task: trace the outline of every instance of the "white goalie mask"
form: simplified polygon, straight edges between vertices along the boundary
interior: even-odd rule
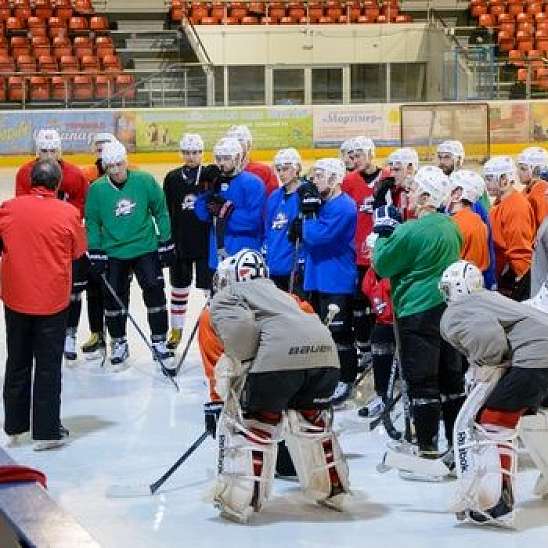
[[[483,276],[480,270],[473,264],[464,260],[460,260],[447,267],[443,273],[439,283],[439,289],[445,301],[448,305],[453,304],[463,297],[482,290],[484,287]]]
[[[459,170],[452,173],[449,178],[450,182],[450,189],[453,197],[453,192],[459,188],[463,189],[458,200],[465,200],[473,204],[473,203],[477,202],[483,193],[485,186],[483,179],[479,174],[470,170]]]
[[[268,278],[268,269],[262,255],[257,251],[250,249],[242,249],[236,254],[225,259],[219,263],[215,275],[215,285],[214,290],[217,291],[221,290],[229,284],[243,282],[258,278]]]

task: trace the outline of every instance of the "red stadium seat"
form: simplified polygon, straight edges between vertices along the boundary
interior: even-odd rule
[[[7,99],[10,101],[17,101],[22,102],[25,95],[25,91],[26,87],[24,78],[19,76],[12,76],[8,78],[7,89]]]
[[[324,14],[329,17],[334,21],[338,20],[341,15],[343,15],[343,8],[341,4],[336,0],[328,0],[326,9]]]
[[[72,96],[72,88],[69,77],[55,76],[51,77],[51,86],[50,90],[52,99],[63,101],[70,100]]]
[[[25,21],[32,15],[32,11],[30,5],[30,3],[26,0],[13,0],[13,15],[19,18],[23,21]]]
[[[7,99],[6,88],[6,80],[5,78],[0,76],[0,101],[4,103]]]
[[[59,60],[59,67],[61,72],[78,72],[79,70],[78,61],[76,57],[72,55],[62,55]]]
[[[121,97],[125,99],[134,99],[136,95],[134,80],[133,76],[125,74],[121,74],[116,77],[116,85],[115,83],[116,93]]]
[[[46,20],[53,15],[53,8],[49,0],[34,0],[34,15],[42,19]]]
[[[497,40],[500,50],[507,52],[514,48],[514,36],[513,32],[500,31],[497,36]]]
[[[105,72],[119,72],[121,69],[121,63],[116,55],[106,55],[102,58],[103,68]]]
[[[99,61],[94,55],[83,55],[80,59],[81,68],[82,72],[88,72],[95,73],[99,72],[100,68]]]
[[[306,8],[304,4],[300,2],[290,2],[287,7],[287,12],[288,16],[298,19],[305,17],[306,13]]]
[[[243,25],[255,25],[259,24],[258,18],[255,16],[246,16],[242,18],[241,23]]]
[[[15,62],[11,56],[5,55],[0,55],[0,73],[16,72],[15,71]]]
[[[78,75],[73,78],[72,87],[72,93],[73,99],[85,101],[90,101],[93,97],[93,84],[91,76],[87,75]]]
[[[289,25],[296,24],[297,22],[294,18],[287,16],[283,16],[285,17],[280,18],[279,23],[281,25]]]
[[[286,13],[285,4],[281,3],[271,3],[267,8],[267,15],[273,19],[278,20],[285,16]]]
[[[510,50],[508,53],[508,58],[509,62],[515,66],[523,66],[524,64],[524,59],[523,54],[521,51],[517,50]]]
[[[527,52],[532,49],[534,44],[532,36],[530,33],[523,31],[519,31],[516,33],[517,49],[523,52]]]
[[[220,20],[216,17],[208,16],[206,17],[202,17],[202,18],[199,23],[202,25],[220,25]]]
[[[266,7],[264,2],[251,2],[248,6],[248,10],[250,14],[252,14],[260,16],[265,14],[266,12]]]
[[[38,64],[40,72],[44,72],[49,73],[58,71],[58,66],[56,58],[50,55],[41,55],[38,59]]]
[[[69,32],[76,33],[88,32],[88,22],[86,18],[82,16],[72,16],[69,20],[68,28]]]
[[[17,69],[20,72],[31,73],[36,72],[36,61],[34,57],[28,54],[24,54],[22,55],[18,55],[16,59]]]
[[[29,84],[29,95],[31,101],[45,101],[49,100],[50,96],[50,92],[49,79],[43,76],[31,76]]]
[[[74,9],[76,13],[86,15],[92,14],[94,13],[94,9],[92,5],[91,0],[75,0],[73,6],[74,4]]]
[[[219,21],[228,16],[227,5],[226,3],[214,3],[211,7],[209,14],[209,18],[210,17],[214,18]]]
[[[95,15],[90,18],[90,29],[96,33],[107,33],[109,30],[109,22],[107,16],[101,16]]]
[[[11,16],[6,20],[6,24],[5,26],[7,34],[13,34],[17,33],[26,32],[26,28],[23,22],[19,17]]]
[[[479,18],[479,25],[483,27],[490,28],[492,28],[496,26],[495,20],[492,14],[481,14]]]
[[[115,88],[113,78],[106,75],[98,75],[94,77],[95,83],[95,97],[101,99],[105,99],[114,94]]]

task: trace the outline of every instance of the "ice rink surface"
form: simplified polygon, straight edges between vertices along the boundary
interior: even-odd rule
[[[39,468],[48,475],[50,494],[96,538],[102,546],[116,548],[194,547],[267,548],[273,547],[332,548],[399,548],[543,548],[548,546],[548,502],[535,497],[531,492],[537,472],[527,467],[520,469],[517,491],[517,531],[458,525],[446,509],[454,482],[424,483],[403,481],[394,471],[382,475],[375,471],[388,438],[381,429],[369,434],[353,409],[337,412],[335,425],[348,460],[354,498],[347,513],[338,513],[307,503],[300,494],[298,484],[276,480],[273,497],[247,527],[219,520],[216,510],[205,499],[216,468],[216,444],[208,438],[155,496],[110,500],[105,493],[110,485],[150,483],[163,474],[203,431],[202,404],[209,399],[197,346],[193,345],[179,376],[180,393],[162,376],[144,345],[128,322],[131,368],[121,373],[109,373],[96,364],[79,359],[75,367],[63,368],[62,421],[71,433],[69,445],[59,450],[39,453],[33,451],[29,438],[21,447],[6,449],[17,462]],[[135,282],[132,289],[131,310],[147,334],[146,315],[138,287]],[[204,301],[201,292],[192,291],[184,343]],[[0,199],[12,197],[14,169],[0,169]],[[5,359],[4,314],[0,318],[0,368],[3,373]],[[88,329],[84,303],[78,338],[79,345],[87,338]],[[149,166],[157,176],[163,175],[169,166]],[[4,448],[7,440],[2,431],[0,442]]]

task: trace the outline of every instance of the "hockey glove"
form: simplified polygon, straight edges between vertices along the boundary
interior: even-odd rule
[[[217,424],[224,405],[223,401],[213,401],[204,404],[204,409],[205,429],[208,433],[214,439],[216,438],[216,434]]]
[[[230,215],[234,209],[233,203],[225,198],[219,194],[211,194],[207,199],[207,208],[211,215],[217,217],[221,219],[227,219]]]
[[[85,253],[89,261],[90,274],[95,277],[99,278],[106,272],[108,264],[108,256],[102,250],[94,249],[90,249]]]
[[[321,197],[316,185],[310,182],[305,182],[297,190],[300,200],[300,210],[304,217],[307,218],[314,216],[319,210],[322,203]]]
[[[392,175],[391,169],[387,166],[388,167],[383,168],[374,186],[374,193],[373,208],[375,209],[387,204],[386,197],[388,193],[395,185],[395,179]]]
[[[402,221],[401,215],[396,207],[390,205],[388,206],[383,206],[374,210],[373,215],[373,232],[379,235],[379,237],[389,237],[395,229]]]
[[[158,257],[162,268],[166,267],[171,266],[175,263],[177,258],[176,253],[175,245],[171,239],[161,242],[160,242],[158,246]]]
[[[219,167],[215,164],[210,164],[212,165],[203,166],[201,170],[198,182],[199,189],[203,191],[212,190],[216,189],[216,185],[219,178],[221,174]]]
[[[301,217],[297,217],[289,226],[287,234],[289,241],[295,244],[298,240],[302,240],[303,221]]]

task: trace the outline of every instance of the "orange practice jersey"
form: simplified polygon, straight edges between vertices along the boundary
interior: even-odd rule
[[[535,180],[531,187],[524,189],[523,192],[530,204],[532,208],[535,220],[535,235],[548,212],[547,201],[545,194],[548,189],[548,184],[542,180]]]
[[[223,344],[215,332],[211,323],[209,309],[205,308],[202,312],[199,318],[198,339],[204,373],[208,381],[211,401],[221,401],[220,397],[217,393],[215,389],[216,382],[215,377],[215,367],[224,350]],[[314,313],[312,306],[306,301],[301,301],[297,296],[293,295],[302,310],[307,313]]]
[[[461,258],[473,263],[483,272],[489,267],[488,229],[486,225],[482,220],[480,216],[467,207],[465,207],[457,212],[451,217],[461,231],[463,238],[463,245],[461,251]]]
[[[492,229],[493,240],[495,245],[497,277],[501,275],[505,265],[509,265],[516,276],[523,276],[530,268],[532,257],[532,252],[535,235],[535,221],[533,211],[528,201],[521,192],[514,191],[510,195],[494,205],[489,213]]]

